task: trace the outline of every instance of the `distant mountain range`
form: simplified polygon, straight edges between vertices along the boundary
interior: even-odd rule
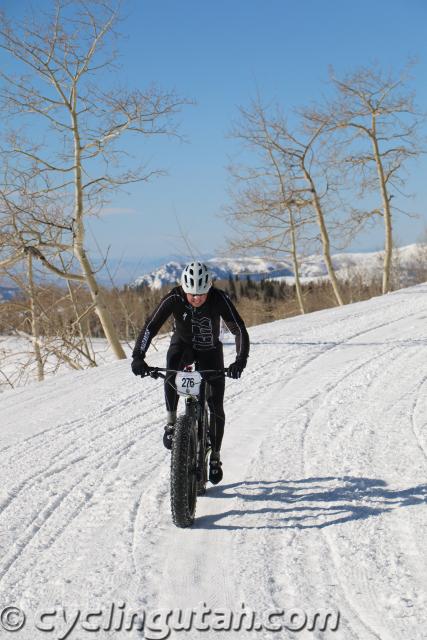
[[[291,260],[260,257],[216,257],[202,260],[210,267],[214,280],[227,280],[230,276],[244,278],[248,276],[253,280],[269,279],[278,280],[284,280],[289,284],[294,283],[294,274]],[[383,252],[340,253],[332,256],[334,266],[339,277],[344,277],[355,270],[368,278],[376,273],[380,274],[382,266]],[[143,274],[131,282],[130,287],[144,285],[154,289],[159,289],[162,285],[173,286],[179,282],[182,270],[187,262],[186,260],[171,260],[156,268]],[[397,249],[395,254],[399,263],[402,286],[414,284],[414,278],[415,268],[420,265],[420,261],[424,260],[427,269],[427,245],[413,244]],[[300,276],[303,282],[307,282],[327,277],[327,272],[322,255],[313,255],[302,259],[300,265]],[[11,286],[0,286],[0,301],[9,300],[18,293],[18,288]],[[120,280],[123,284],[129,283],[129,279],[125,280],[125,273],[132,277],[129,272],[137,270],[137,264],[129,262],[125,271],[121,275]],[[105,285],[109,286],[110,282],[105,281]]]
[[[204,261],[209,267],[215,280],[227,279],[231,276],[238,276],[242,278],[249,276],[254,280],[268,279],[283,280],[293,284],[294,276],[291,259],[282,260],[271,258],[254,257],[236,258],[216,257]],[[371,252],[369,253],[340,253],[332,256],[333,264],[338,276],[344,277],[352,271],[356,270],[368,276],[381,272],[383,252]],[[172,286],[179,282],[181,273],[186,263],[178,261],[170,261],[149,273],[139,276],[134,282],[132,286],[138,286],[145,285],[156,290],[164,285]],[[395,254],[400,266],[402,278],[410,283],[415,266],[419,262],[422,245],[414,244],[397,249]],[[327,272],[322,255],[313,255],[302,259],[300,266],[300,277],[305,282],[327,277]]]

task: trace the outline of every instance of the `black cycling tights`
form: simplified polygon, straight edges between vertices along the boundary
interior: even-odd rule
[[[192,348],[179,341],[172,340],[167,355],[167,368],[179,370],[197,360],[199,369],[223,369],[224,365],[222,343],[212,350],[194,352]],[[225,384],[224,376],[217,377],[207,374],[203,377],[210,382],[211,394],[208,400],[210,412],[209,434],[214,452],[220,450],[224,431],[225,417],[223,403]],[[166,374],[165,385],[165,395],[166,407],[168,411],[176,411],[179,397],[174,384],[175,374]]]

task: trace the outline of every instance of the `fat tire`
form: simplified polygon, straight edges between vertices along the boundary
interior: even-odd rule
[[[173,524],[181,528],[190,527],[194,521],[196,507],[197,495],[196,465],[197,447],[197,439],[196,426],[189,416],[183,415],[178,417],[175,425],[173,442],[171,454],[171,507]]]

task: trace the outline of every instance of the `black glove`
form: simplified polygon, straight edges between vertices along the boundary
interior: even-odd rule
[[[246,361],[242,359],[238,358],[236,358],[235,362],[234,362],[228,366],[227,375],[229,377],[235,379],[239,379],[246,365]]]
[[[150,368],[143,358],[139,357],[140,358],[134,358],[131,365],[132,371],[136,376],[146,376],[150,375]]]

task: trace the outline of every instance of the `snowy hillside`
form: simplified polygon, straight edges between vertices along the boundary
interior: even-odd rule
[[[243,276],[250,275],[253,279],[270,278],[285,278],[292,283],[294,276],[293,267],[291,259],[285,260],[269,259],[258,257],[250,257],[240,258],[212,258],[206,261],[216,279],[227,279],[230,274]],[[350,270],[356,269],[368,275],[380,273],[382,264],[382,252],[373,252],[369,253],[342,253],[333,255],[333,263],[339,277],[346,277]],[[144,284],[154,288],[159,288],[163,285],[173,285],[178,282],[185,262],[171,261],[148,274],[142,275],[135,280],[134,285]],[[300,272],[303,282],[327,276],[327,272],[322,255],[313,255],[301,260]],[[396,252],[404,278],[409,275],[419,259],[417,255],[421,245],[414,244],[399,248]]]
[[[426,637],[427,449],[427,285],[422,285],[368,301],[251,328],[251,357],[241,381],[227,381],[225,409],[227,420],[223,449],[224,481],[199,499],[195,527],[184,531],[172,526],[169,509],[169,453],[162,447],[163,393],[160,381],[136,379],[130,372],[129,361],[113,362],[97,369],[68,374],[31,387],[6,392],[1,396],[0,571],[0,606],[18,606],[26,615],[26,626],[12,635],[18,640],[49,638],[187,638],[194,640],[217,638],[335,638],[339,640],[420,640]],[[199,611],[191,631],[179,631],[177,613],[166,619],[166,610],[182,607]],[[256,627],[250,630],[250,615],[239,631],[216,632],[241,611],[254,611]],[[331,610],[330,622],[339,628],[321,633],[314,613]],[[128,631],[133,613],[146,614],[144,631]],[[0,615],[0,624],[20,624],[19,610],[11,616]],[[149,356],[151,364],[163,364],[165,346]],[[225,345],[227,363],[233,358],[233,345]]]

